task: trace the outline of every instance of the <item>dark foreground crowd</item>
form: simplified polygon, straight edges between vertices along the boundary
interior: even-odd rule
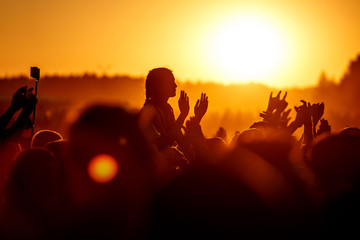
[[[68,139],[63,139],[59,133],[49,130],[41,130],[33,136],[30,149],[19,145],[23,132],[33,126],[29,118],[38,100],[27,87],[20,88],[14,95],[10,107],[0,118],[0,239],[164,239],[205,239],[211,237],[222,239],[242,239],[275,238],[288,239],[342,238],[359,237],[360,169],[360,129],[347,127],[337,134],[332,133],[329,123],[323,117],[325,104],[302,101],[302,105],[294,107],[297,116],[291,121],[285,94],[270,95],[268,108],[260,114],[261,121],[252,124],[249,129],[237,133],[230,141],[226,142],[226,131],[220,127],[216,137],[205,139],[201,127],[201,121],[208,109],[208,97],[203,93],[194,106],[194,116],[188,117],[190,109],[188,96],[185,91],[180,91],[179,106],[180,114],[176,119],[172,108],[168,103],[168,99],[177,95],[175,79],[170,69],[158,68],[150,71],[146,79],[146,98],[143,108],[137,113],[131,113],[118,106],[95,105],[83,112],[70,128]],[[293,134],[297,129],[303,132],[299,140]],[[96,161],[107,160],[112,164],[96,165]],[[19,110],[15,123],[9,123]]]

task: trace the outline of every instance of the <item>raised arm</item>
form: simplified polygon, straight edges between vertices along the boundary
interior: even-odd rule
[[[21,109],[21,108],[24,103],[25,99],[25,93],[27,89],[27,86],[25,86],[18,89],[13,96],[12,101],[10,106],[7,110],[0,118],[0,133],[4,133],[3,132],[11,119],[15,113],[16,112]]]
[[[280,90],[279,93],[274,97],[272,97],[272,91],[269,98],[269,100],[267,110],[261,113],[260,112],[260,117],[261,117],[266,121],[278,126],[278,125],[282,125],[281,124],[282,119],[280,119],[281,115],[288,105],[288,103],[286,100],[287,93],[286,91],[282,99],[280,98],[281,92]]]
[[[208,98],[205,93],[202,93],[200,99],[198,99],[195,105],[194,109],[194,113],[195,115],[193,121],[199,125],[203,117],[207,111],[208,107]]]
[[[186,92],[183,90],[181,90],[180,97],[178,101],[179,111],[180,109],[180,114],[177,119],[175,125],[177,130],[180,130],[183,125],[186,118],[190,110],[189,99]]]
[[[295,106],[294,108],[297,114],[295,120],[290,124],[288,128],[291,134],[298,128],[304,125],[304,143],[306,144],[310,144],[313,138],[312,128],[311,113],[311,105],[302,99],[301,102],[304,104],[298,107]]]
[[[324,113],[324,103],[315,103],[317,104],[312,104],[310,109],[312,118],[313,134],[315,137],[316,133],[316,127],[319,121],[322,117]]]
[[[32,121],[28,118],[33,111],[37,102],[37,100],[35,96],[32,92],[32,88],[27,90],[26,91],[23,104],[21,113],[20,114],[14,124],[4,132],[3,139],[4,140],[8,140],[16,142],[18,142],[23,132],[30,125],[28,124]]]
[[[320,125],[318,131],[316,132],[316,136],[317,136],[324,133],[331,133],[331,127],[328,122],[328,121],[323,118],[320,121]]]

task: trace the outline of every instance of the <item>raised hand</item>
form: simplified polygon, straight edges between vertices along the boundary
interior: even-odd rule
[[[201,98],[197,100],[197,101],[194,108],[195,120],[199,123],[207,111],[208,105],[208,98],[205,93],[202,93],[201,96]]]
[[[23,105],[23,109],[22,111],[29,114],[33,111],[37,102],[37,98],[35,96],[32,92],[33,88],[29,88],[31,89],[26,90],[25,94],[24,92],[25,98]]]
[[[304,104],[298,107],[296,105],[294,108],[297,114],[295,120],[298,123],[300,123],[300,125],[304,125],[302,124],[307,123],[310,121],[311,124],[311,114],[310,107],[311,109],[311,104],[306,102],[305,100],[301,100],[301,102]]]
[[[308,145],[309,144],[312,142],[313,136],[312,128],[311,115],[311,105],[310,103],[303,100],[300,101],[304,104],[298,107],[294,107],[297,113],[296,118],[294,122],[297,123],[294,125],[300,126],[304,125],[304,144]]]
[[[272,94],[274,93],[271,92],[269,99],[268,107],[266,112],[268,113],[272,113],[275,109],[276,110],[280,112],[281,112],[286,109],[286,108],[288,104],[285,99],[287,95],[287,92],[285,92],[284,98],[280,99],[281,91],[279,91],[279,93],[275,96],[277,97],[272,97]]]
[[[288,124],[291,118],[290,119],[289,115],[291,111],[291,109],[287,109],[289,110],[283,112],[280,117],[279,122],[280,120],[280,126],[283,127],[287,127]]]
[[[273,96],[272,98],[273,92],[271,92],[268,103],[268,107],[266,111],[266,112],[271,113],[275,110],[276,106],[276,102],[275,99],[278,98],[279,98],[279,96],[281,92],[282,91],[280,91],[277,96],[273,98]]]
[[[184,118],[185,119],[188,114],[190,109],[189,100],[189,99],[186,92],[183,90],[181,90],[180,97],[178,102],[178,106],[179,106],[180,113]]]
[[[287,103],[286,100],[287,92],[285,93],[283,98],[281,99],[280,100],[281,91],[279,91],[279,93],[275,96],[277,97],[272,97],[273,95],[272,96],[273,93],[271,92],[268,105],[267,110],[261,113],[260,114],[260,118],[261,117],[266,121],[276,125],[283,125],[283,121],[287,119],[287,118],[286,114],[289,115],[286,112],[283,119],[281,115],[288,105],[288,101]]]
[[[191,140],[191,141],[203,139],[204,137],[199,124],[196,120],[195,117],[190,117],[190,119],[186,121],[186,124],[185,133]]]
[[[27,91],[27,86],[25,86],[20,88],[14,93],[11,104],[11,108],[15,111],[18,111],[23,105],[26,99],[26,97],[25,95],[28,90]]]
[[[320,125],[318,130],[316,134],[317,135],[319,135],[323,133],[328,132],[330,133],[331,131],[331,127],[328,122],[328,121],[323,118],[320,121]]]
[[[37,98],[35,96],[32,92],[33,88],[27,89],[27,87],[22,87],[15,93],[13,98],[12,105],[13,108],[22,108],[21,112],[14,123],[11,127],[6,130],[6,135],[2,136],[4,140],[7,139],[16,142],[18,142],[24,130],[29,127],[33,124],[29,118],[30,114],[32,113],[35,108],[37,102]],[[0,127],[5,122],[1,118],[0,123]],[[11,113],[9,116],[12,117]]]
[[[280,97],[281,90],[277,96],[278,98],[277,97],[277,102],[276,111],[280,113],[284,111],[288,105],[288,101],[287,103],[286,100],[285,101],[287,94],[287,92],[285,92],[284,96],[281,100]]]
[[[315,127],[317,124],[319,120],[320,120],[324,113],[324,103],[323,102],[321,103],[312,104],[311,106],[311,110],[310,108],[312,118],[313,126]]]

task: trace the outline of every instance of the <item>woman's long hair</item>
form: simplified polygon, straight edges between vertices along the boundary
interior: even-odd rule
[[[160,89],[163,84],[164,81],[169,78],[169,77],[174,78],[172,71],[167,68],[157,68],[150,70],[147,76],[145,86],[146,94],[146,98],[145,103],[146,103],[152,98],[159,95],[160,93],[159,89]]]

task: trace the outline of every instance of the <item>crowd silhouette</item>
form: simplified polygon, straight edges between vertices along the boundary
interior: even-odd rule
[[[214,138],[205,138],[200,124],[212,100],[203,92],[193,108],[194,116],[188,117],[191,108],[188,94],[182,89],[178,100],[179,116],[175,117],[173,108],[168,102],[169,98],[176,97],[177,87],[172,71],[166,68],[155,68],[148,73],[145,84],[146,98],[143,107],[137,112],[131,112],[119,106],[94,105],[86,109],[70,127],[68,139],[64,139],[61,134],[45,128],[33,135],[29,147],[22,146],[20,140],[25,130],[32,128],[32,122],[29,118],[38,102],[30,87],[22,87],[14,93],[10,107],[0,117],[0,239],[59,239],[79,237],[84,238],[119,239],[173,239],[217,237],[222,239],[233,238],[314,238],[358,236],[356,217],[359,213],[360,187],[360,128],[347,127],[338,133],[332,133],[330,123],[324,117],[325,103],[312,103],[299,99],[300,105],[292,107],[297,117],[291,121],[286,92],[282,97],[280,90],[276,96],[270,93],[267,109],[259,114],[259,122],[249,123],[249,129],[237,133],[230,139],[225,129],[220,125]],[[300,139],[293,134],[301,130]],[[10,120],[16,117],[15,122],[9,126]]]

